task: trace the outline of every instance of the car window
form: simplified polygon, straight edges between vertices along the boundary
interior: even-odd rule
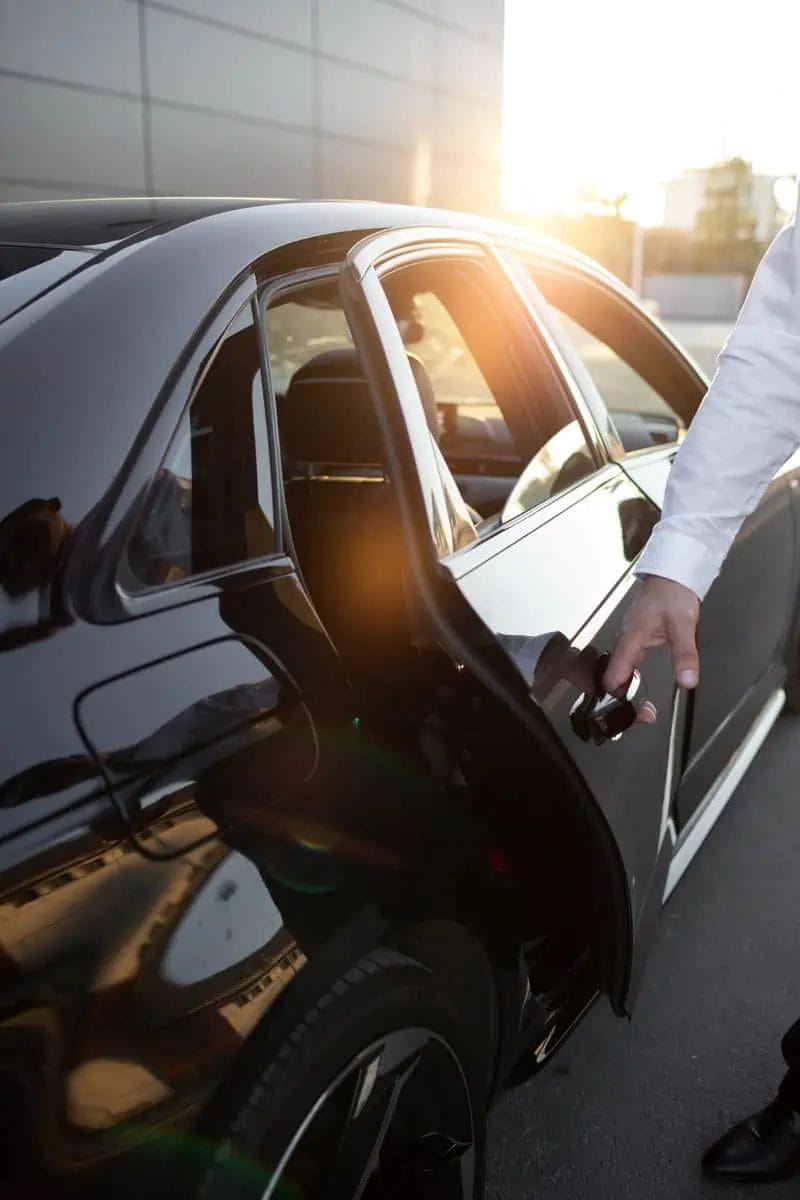
[[[676,358],[642,314],[598,283],[573,275],[526,264],[535,283],[549,304],[552,320],[557,323],[562,336],[573,350],[609,412],[626,452],[679,442],[685,432],[686,424],[676,404],[685,397],[687,380],[676,380]],[[697,382],[693,380],[689,386],[696,392]]]
[[[541,376],[523,370],[511,331],[516,324],[506,308],[510,302],[478,263],[439,259],[405,266],[383,278],[386,294],[412,362],[416,359],[415,380],[443,461],[454,480],[480,534],[487,535],[504,520],[546,501],[595,469],[596,464],[576,415],[568,406],[555,407]],[[542,353],[530,343],[525,353]]]
[[[574,345],[598,390],[608,405],[616,411],[637,412],[645,414],[676,419],[676,414],[654,388],[609,345],[562,311],[554,310],[562,326]]]
[[[511,431],[467,341],[440,297],[432,290],[421,290],[412,294],[412,318],[399,322],[408,348],[423,364],[435,398],[435,424],[439,434],[439,444],[446,462],[456,471],[476,470],[480,473],[496,472],[516,478],[519,468],[519,457]]]
[[[526,466],[509,495],[500,517],[500,524],[504,523],[538,506],[586,477],[595,467],[581,424],[576,418],[565,425],[547,441]]]
[[[353,342],[346,319],[335,292],[330,290],[321,293],[308,291],[303,298],[287,299],[268,308],[265,320],[271,374],[273,387],[278,394],[285,394],[292,376],[312,358],[327,351],[353,348]]]
[[[266,418],[256,329],[249,304],[241,310],[207,360],[203,374],[160,467],[148,489],[146,500],[128,547],[125,584],[133,590],[174,583],[189,576],[214,571],[271,553],[275,549],[272,515],[273,506],[266,448]]]

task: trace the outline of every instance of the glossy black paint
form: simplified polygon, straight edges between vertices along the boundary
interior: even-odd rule
[[[375,231],[433,224],[474,237],[482,255],[520,234],[462,216],[372,205],[165,201],[0,208],[0,242],[91,247],[80,269],[0,322],[4,433],[0,450],[0,684],[4,733],[0,755],[0,1186],[3,1195],[102,1196],[142,1188],[142,1162],[157,1173],[145,1190],[156,1196],[166,1176],[191,1187],[202,1158],[191,1137],[258,1049],[279,1042],[353,962],[379,945],[393,945],[443,972],[491,1045],[498,1087],[515,1063],[517,1079],[543,1061],[600,988],[622,1012],[638,978],[671,847],[666,828],[674,796],[664,788],[672,745],[669,720],[604,747],[582,744],[570,728],[569,710],[583,683],[575,658],[611,644],[631,582],[631,567],[657,515],[650,488],[612,461],[601,423],[589,430],[598,468],[587,480],[481,542],[459,543],[465,516],[444,485],[415,405],[407,359],[382,323],[374,244],[350,260],[341,283],[370,375],[401,492],[411,612],[401,658],[355,680],[326,635],[289,550],[274,446],[266,436],[258,449],[275,472],[273,553],[172,586],[135,593],[120,586],[120,562],[138,507],[212,349],[235,314],[277,276],[341,262],[356,242]],[[647,663],[647,690],[666,713],[674,700],[664,654]],[[487,1008],[471,1009],[478,975],[470,940],[493,983]],[[537,319],[508,281],[509,299],[533,339]],[[761,644],[766,672],[779,651],[772,633]],[[541,930],[556,944],[542,959]],[[546,971],[558,978],[544,1001]]]
[[[697,633],[702,670],[701,684],[691,698],[691,719],[683,751],[683,769],[673,808],[677,831],[686,827],[776,688],[782,681],[788,631],[797,596],[797,497],[798,463],[790,460],[772,482],[756,512],[745,521],[717,580],[702,605]],[[662,502],[674,449],[630,460],[625,468],[657,505]]]

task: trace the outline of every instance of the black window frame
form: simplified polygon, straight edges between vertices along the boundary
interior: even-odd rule
[[[258,423],[254,420],[252,425],[254,464],[257,477],[267,469],[271,511],[263,515],[272,528],[273,546],[268,552],[240,558],[202,570],[190,571],[179,579],[153,584],[137,583],[135,588],[122,582],[121,573],[129,551],[131,538],[127,539],[118,564],[117,585],[131,597],[176,588],[190,582],[221,578],[238,573],[247,567],[273,559],[280,553],[276,516],[278,510],[274,470],[271,466],[271,442],[264,381],[264,367],[256,297],[253,293],[236,310],[210,346],[161,458],[157,472],[168,461],[184,422],[191,419],[192,409],[232,328],[248,310],[258,362],[257,375],[260,382],[266,437],[261,439]],[[157,479],[154,473],[143,493],[137,516],[130,527],[132,536],[146,511]],[[257,452],[260,440],[270,453],[260,457]]]
[[[265,375],[265,351],[255,276],[251,272],[235,281],[199,323],[196,336],[185,346],[174,369],[151,408],[120,475],[120,483],[112,502],[78,541],[66,584],[77,610],[100,625],[143,617],[149,614],[218,596],[222,582],[256,572],[279,576],[293,573],[294,567],[285,547],[280,474]],[[263,469],[268,470],[272,506],[273,546],[269,553],[193,574],[169,582],[133,589],[124,582],[123,563],[130,538],[144,511],[158,470],[165,459],[229,327],[248,305],[251,311],[259,357],[258,374],[261,384],[267,437],[263,449]],[[252,432],[256,452],[262,439],[256,423]]]

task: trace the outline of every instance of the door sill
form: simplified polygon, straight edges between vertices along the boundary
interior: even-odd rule
[[[774,692],[754,722],[745,738],[709,791],[705,799],[679,838],[668,872],[664,896],[664,903],[669,898],[724,809],[759,750],[783,708],[785,703],[785,691],[781,688]]]

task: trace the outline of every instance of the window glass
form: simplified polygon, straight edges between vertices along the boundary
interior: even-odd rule
[[[573,274],[564,274],[525,263],[526,270],[549,304],[553,319],[558,323],[562,339],[575,353],[579,361],[574,364],[576,377],[584,388],[594,386],[611,417],[625,449],[629,451],[680,441],[686,426],[668,397],[686,399],[688,382],[684,372],[653,327],[628,304],[601,285]],[[588,380],[582,377],[578,367],[588,375]]]
[[[442,301],[432,290],[414,292],[410,319],[398,321],[409,349],[423,364],[435,398],[435,423],[438,430],[440,447],[446,461],[456,470],[476,468],[479,473],[496,472],[516,478],[519,468],[519,456],[511,433],[501,410],[465,338]]]
[[[435,293],[431,291],[414,292],[412,313],[418,325],[416,338],[411,332],[411,321],[407,320],[401,327],[408,341],[413,341],[415,354],[423,361],[441,404],[475,408],[486,407],[502,421],[502,416],[494,397],[470,349],[447,309]]]
[[[264,402],[257,336],[249,304],[242,309],[213,352],[161,466],[149,488],[143,511],[128,547],[129,586],[141,588],[172,583],[191,575],[209,572],[269,554],[274,548],[273,509],[265,433]]]
[[[420,396],[445,466],[458,488],[480,536],[487,536],[504,520],[541,503],[595,469],[595,461],[585,441],[582,428],[571,412],[554,404],[540,378],[524,377],[517,367],[503,310],[507,301],[477,264],[442,260],[404,267],[384,279],[387,297],[410,356]],[[525,352],[538,353],[532,344]]]
[[[668,445],[680,441],[685,432],[685,427],[679,416],[658,391],[619,353],[607,342],[587,330],[584,326],[550,305],[566,336],[570,339],[593,383],[606,406],[625,450],[631,452],[660,445]]]
[[[558,319],[578,352],[597,389],[609,408],[616,412],[631,412],[677,420],[677,415],[660,394],[626,361],[610,346],[563,312],[558,312]]]
[[[564,426],[546,442],[522,472],[503,509],[500,521],[504,522],[536,507],[584,478],[595,469],[595,463],[586,443],[583,428],[576,419]]]
[[[352,348],[353,344],[346,318],[339,303],[335,287],[328,284],[317,290],[310,289],[303,294],[303,299],[296,298],[278,302],[266,311],[266,330],[273,387],[278,394],[285,394],[292,376],[311,359],[327,351]]]

